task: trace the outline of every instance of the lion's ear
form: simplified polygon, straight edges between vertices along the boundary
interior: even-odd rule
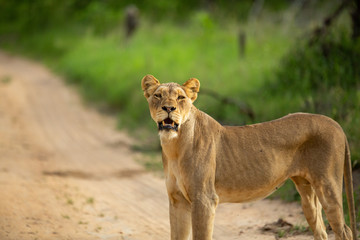
[[[200,84],[199,80],[195,78],[190,78],[188,81],[183,84],[184,89],[189,98],[191,98],[192,102],[194,102],[195,101],[197,97],[197,93],[199,92]]]
[[[145,75],[147,76],[144,76],[141,83],[142,89],[144,92],[144,96],[147,98],[155,91],[158,85],[160,85],[160,83],[154,76],[150,75]]]

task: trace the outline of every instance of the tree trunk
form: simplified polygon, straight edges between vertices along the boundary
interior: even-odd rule
[[[352,12],[351,11],[352,27],[352,36],[353,40],[355,40],[360,37],[360,0],[354,0],[353,2],[354,8]]]

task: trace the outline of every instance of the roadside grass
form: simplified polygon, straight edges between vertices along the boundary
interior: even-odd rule
[[[278,230],[277,235],[278,238],[282,238],[286,237],[299,235],[310,234],[312,232],[310,228],[308,226],[300,225],[295,225],[291,227],[291,228],[283,230],[283,229]]]
[[[174,82],[183,83],[192,76],[199,79],[201,83],[201,88],[214,89],[222,95],[231,97],[247,102],[248,93],[262,86],[264,79],[274,71],[283,55],[287,52],[294,41],[294,37],[271,21],[241,25],[234,22],[226,23],[217,23],[203,11],[193,16],[186,25],[165,22],[155,23],[145,20],[138,31],[131,40],[126,41],[120,29],[101,35],[97,34],[91,29],[65,28],[61,30],[46,30],[42,33],[30,34],[19,39],[20,43],[11,49],[22,52],[46,62],[56,71],[62,73],[70,83],[75,83],[87,99],[119,113],[119,126],[129,129],[135,129],[139,128],[152,129],[155,125],[149,117],[147,103],[141,92],[140,82],[143,76],[147,74],[152,74],[162,82]],[[195,103],[197,107],[211,115],[222,123],[237,124],[250,123],[251,121],[237,111],[234,107],[224,106],[221,102],[201,93]],[[244,57],[239,56],[238,36],[240,29],[247,33],[246,48]]]
[[[237,41],[238,27],[229,25],[223,28],[215,25],[205,27],[201,24],[194,24],[189,27],[177,26],[171,26],[164,23],[158,25],[142,27],[130,42],[125,42],[120,34],[115,33],[103,37],[87,34],[74,44],[57,62],[56,66],[70,81],[78,84],[88,99],[103,102],[120,112],[120,125],[131,129],[140,126],[148,128],[155,126],[149,116],[147,103],[142,94],[140,83],[142,77],[147,74],[152,74],[162,82],[174,82],[183,83],[192,76],[200,80],[202,87],[210,89],[216,89],[219,93],[241,99],[245,93],[258,88],[263,84],[263,75],[268,75],[276,67],[279,60],[289,48],[292,42],[281,32],[274,33],[275,26],[264,27],[265,31],[249,34],[245,58],[240,58]],[[200,93],[200,97],[195,103],[198,107],[221,121],[235,124],[243,123],[246,119],[232,108],[219,111],[221,103]]]
[[[2,76],[0,79],[0,83],[5,84],[7,84],[11,82],[11,77],[7,76]]]

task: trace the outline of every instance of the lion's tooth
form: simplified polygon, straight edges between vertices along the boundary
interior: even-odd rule
[[[174,122],[173,121],[171,125],[172,125],[173,128],[174,126]]]
[[[162,121],[162,124],[165,125],[165,123],[166,122]]]

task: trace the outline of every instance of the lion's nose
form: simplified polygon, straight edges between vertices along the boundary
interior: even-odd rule
[[[169,113],[177,109],[174,107],[163,106],[162,109]]]

